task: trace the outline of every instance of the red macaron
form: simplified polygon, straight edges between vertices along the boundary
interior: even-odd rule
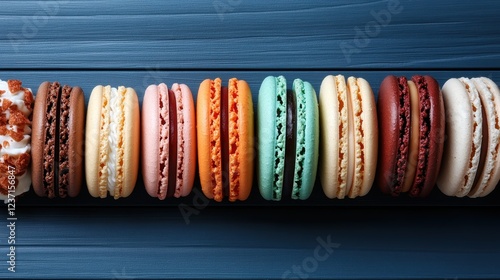
[[[429,76],[413,76],[410,81],[405,77],[388,76],[383,81],[381,85],[377,104],[379,125],[379,151],[378,168],[376,182],[383,192],[396,196],[403,192],[409,192],[412,197],[426,197],[434,187],[439,171],[443,150],[445,123],[443,99],[437,81]]]

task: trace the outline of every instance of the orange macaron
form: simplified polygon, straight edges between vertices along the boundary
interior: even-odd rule
[[[252,187],[254,152],[254,129],[252,96],[249,86],[245,81],[234,78],[230,79],[227,87],[223,86],[220,77],[214,80],[206,79],[200,85],[197,97],[197,124],[199,176],[203,193],[210,199],[220,202],[226,197],[231,201],[244,200],[248,198]]]

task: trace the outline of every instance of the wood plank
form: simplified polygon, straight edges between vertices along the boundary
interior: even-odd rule
[[[499,224],[490,222],[496,218],[491,208],[464,209],[459,207],[450,209],[436,208],[376,208],[346,209],[324,208],[258,208],[254,207],[206,209],[187,226],[177,212],[154,207],[150,208],[38,208],[19,208],[17,227],[18,270],[15,276],[33,279],[152,279],[185,278],[240,279],[280,279],[285,276],[298,278],[300,273],[310,279],[352,279],[356,278],[387,279],[397,276],[413,279],[439,279],[500,277],[496,261],[500,258]],[[329,252],[320,245],[331,243]]]
[[[346,0],[333,2],[311,1],[307,2],[279,0],[274,2],[233,0],[193,1],[183,6],[173,1],[79,1],[52,1],[53,6],[44,6],[43,1],[2,1],[2,5],[10,8],[1,10],[0,51],[3,55],[1,66],[10,69],[140,69],[157,66],[166,70],[189,69],[241,69],[245,70],[276,69],[343,69],[416,68],[423,69],[498,68],[500,63],[497,3],[493,1],[466,2],[462,1],[359,1],[355,3]],[[378,18],[377,14],[388,14],[387,20]]]

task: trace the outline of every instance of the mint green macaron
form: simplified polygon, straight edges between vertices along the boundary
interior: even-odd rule
[[[277,77],[269,76],[262,83],[259,91],[257,113],[258,163],[258,184],[261,195],[264,199],[278,201],[282,199],[299,199],[304,200],[309,197],[314,187],[317,169],[319,140],[319,117],[316,93],[311,84],[299,79],[295,79],[291,90],[287,90],[286,79],[282,76]]]

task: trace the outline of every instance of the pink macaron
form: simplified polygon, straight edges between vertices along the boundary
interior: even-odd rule
[[[146,90],[143,101],[141,117],[142,161],[142,171],[143,179],[146,190],[150,196],[157,197],[162,200],[168,197],[180,197],[187,196],[192,190],[196,166],[196,154],[195,113],[193,97],[189,87],[183,84],[173,84],[171,90],[164,83],[157,85],[150,85]]]

